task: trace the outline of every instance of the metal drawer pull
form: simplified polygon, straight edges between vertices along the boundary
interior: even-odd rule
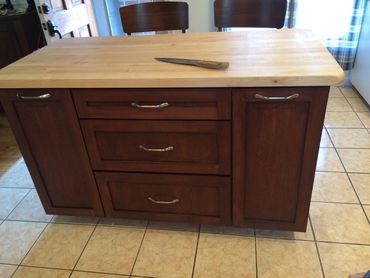
[[[275,96],[269,97],[258,94],[255,95],[255,98],[259,99],[268,100],[287,100],[294,99],[299,97],[299,94],[298,93],[285,97],[279,96]]]
[[[133,102],[132,101],[131,106],[137,108],[142,108],[157,109],[164,108],[169,106],[169,104],[170,103],[166,102],[156,105],[141,105],[137,103]]]
[[[21,94],[17,94],[16,96],[21,99],[24,100],[34,100],[47,99],[51,98],[51,95],[49,93],[45,93],[47,94],[43,94],[38,96],[24,96]]]
[[[148,197],[148,200],[154,203],[159,204],[164,204],[166,205],[178,203],[180,201],[179,199],[175,199],[171,201],[159,201],[152,199],[154,198]]]
[[[174,147],[172,146],[167,147],[163,148],[146,148],[145,145],[139,145],[139,148],[145,151],[152,152],[166,152],[174,150]]]

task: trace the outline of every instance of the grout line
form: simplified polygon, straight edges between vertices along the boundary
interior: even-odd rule
[[[355,112],[356,116],[361,123],[364,127],[366,130],[366,126],[359,116],[357,112]]]
[[[356,174],[364,174],[369,175],[370,173],[370,172],[354,172],[338,171],[332,171],[320,170],[316,170],[316,172],[323,173],[341,173]]]
[[[12,278],[22,264],[25,259],[30,252],[36,244],[49,225],[49,223],[47,223],[44,228],[40,233],[34,242],[26,253],[23,257],[18,266],[14,272],[11,276],[11,278]]]
[[[255,245],[255,262],[256,278],[260,277],[259,276],[258,267],[258,257],[257,242],[257,231],[258,230],[254,229],[254,233]]]
[[[318,203],[331,204],[335,204],[350,205],[360,205],[360,202],[356,203],[346,202],[328,201],[311,201],[311,203]]]
[[[312,221],[310,216],[309,215],[309,220],[311,227],[311,229],[313,236],[315,244],[315,246],[317,253],[320,265],[321,270],[322,272],[323,278],[325,278],[325,274],[321,258],[317,242],[315,233]]]
[[[94,234],[97,227],[97,224],[95,224],[95,225],[92,232],[91,233],[89,237],[80,254],[74,265],[72,270],[69,276],[70,278],[77,265],[85,250],[93,235]]]
[[[134,268],[136,264],[136,262],[138,258],[142,245],[148,229],[149,223],[149,221],[147,221],[147,223],[141,240],[136,256],[130,272],[129,276],[132,276],[133,274]]]
[[[196,245],[194,257],[192,271],[191,277],[193,278],[194,276],[195,269],[196,263],[197,254],[198,250],[199,242],[201,230],[201,226],[199,223],[198,229],[198,233]]]

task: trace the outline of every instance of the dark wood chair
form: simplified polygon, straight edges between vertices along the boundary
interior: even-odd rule
[[[214,11],[215,25],[218,29],[218,31],[222,31],[223,28],[238,27],[250,27],[273,28],[282,28],[284,25],[285,16],[287,7],[287,0],[215,0],[214,5]]]
[[[181,30],[184,34],[188,28],[188,4],[185,2],[166,2],[158,2],[137,4],[121,7],[120,12],[121,19],[124,32],[128,34],[139,32],[164,31],[171,30]]]

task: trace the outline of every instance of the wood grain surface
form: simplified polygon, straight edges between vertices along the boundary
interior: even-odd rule
[[[61,40],[34,53],[0,70],[0,88],[147,88],[192,87],[248,87],[299,86],[327,86],[337,84],[343,80],[343,71],[325,48],[313,35],[311,31],[295,29],[286,29],[282,30],[253,30],[244,32],[175,34],[148,36],[79,38]],[[168,57],[213,60],[230,62],[229,70],[221,71],[157,62],[154,57]]]

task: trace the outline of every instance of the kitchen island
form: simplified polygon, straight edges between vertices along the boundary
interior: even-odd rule
[[[259,30],[233,33],[207,33],[128,37],[63,39],[28,56],[0,71],[0,98],[45,210],[49,214],[114,217],[229,225],[270,229],[305,231],[306,227],[317,158],[329,87],[342,81],[343,71],[321,43],[308,30]],[[157,62],[154,57],[171,57],[222,61],[231,63],[227,70],[215,70]]]

